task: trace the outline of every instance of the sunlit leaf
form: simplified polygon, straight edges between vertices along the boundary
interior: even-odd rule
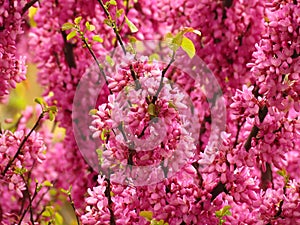
[[[98,35],[94,35],[92,39],[97,42],[102,43],[103,41],[103,39]]]
[[[68,23],[64,23],[62,26],[62,29],[63,31],[72,29],[74,26],[74,24],[67,22]]]
[[[138,32],[138,28],[126,17],[128,16],[125,16],[125,21],[129,28],[132,33]]]
[[[77,24],[77,25],[81,22],[82,18],[80,15],[78,18],[77,16],[74,20],[75,24]]]
[[[66,39],[69,40],[75,37],[77,33],[75,30],[71,32],[67,35]]]
[[[153,216],[153,212],[149,211],[141,211],[139,214],[140,216],[145,218],[146,220],[151,221]]]
[[[184,51],[188,54],[190,58],[193,58],[195,54],[195,47],[193,43],[189,38],[185,37],[183,37],[182,40],[181,46]]]

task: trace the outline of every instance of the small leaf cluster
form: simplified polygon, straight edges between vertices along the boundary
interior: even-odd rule
[[[284,169],[277,171],[277,174],[283,177],[284,179],[285,187],[289,187],[288,184],[290,177],[286,170]]]
[[[225,222],[227,221],[222,217],[229,216],[231,216],[232,215],[230,211],[231,206],[229,205],[224,206],[222,209],[221,209],[215,212],[216,217],[219,219],[219,225],[221,225]]]
[[[66,39],[69,40],[70,40],[78,35],[80,39],[84,40],[87,44],[88,43],[88,39],[85,37],[85,33],[88,31],[93,32],[97,28],[88,21],[85,22],[85,28],[86,29],[82,30],[80,24],[82,20],[82,18],[81,16],[74,18],[74,23],[67,22],[62,25],[62,31],[71,30],[71,32],[67,35]],[[101,43],[103,42],[103,39],[98,35],[93,35],[92,40],[93,38],[93,41]]]
[[[153,212],[149,211],[141,211],[139,214],[140,216],[145,218],[146,220],[150,222],[150,225],[168,225],[168,223],[166,222],[163,221],[165,220],[161,220],[157,221],[156,219],[153,219]]]
[[[64,221],[62,215],[52,206],[46,206],[46,207],[43,213],[42,214],[43,217],[47,220],[47,224],[59,225],[63,225],[64,223]]]
[[[42,98],[36,98],[35,101],[37,103],[42,107],[42,114],[46,114],[47,113],[49,117],[49,120],[52,121],[53,121],[55,114],[56,116],[57,111],[57,107],[55,106],[48,106],[48,105],[44,99]]]
[[[174,52],[176,52],[180,47],[187,53],[190,58],[193,58],[195,54],[195,47],[193,42],[189,38],[185,36],[188,33],[194,33],[200,36],[201,36],[201,32],[193,28],[189,28],[189,27],[183,29],[176,34],[174,35],[170,33],[167,34],[165,39],[170,49]]]

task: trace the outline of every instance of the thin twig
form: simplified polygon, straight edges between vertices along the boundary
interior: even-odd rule
[[[18,157],[21,152],[22,149],[28,139],[33,132],[39,125],[40,122],[44,116],[44,112],[42,112],[39,117],[35,124],[28,134],[25,137],[21,143],[18,149],[13,158],[9,162],[2,173],[2,176],[4,176],[17,157]]]
[[[80,223],[76,210],[73,199],[72,200],[71,193],[69,193],[68,196],[70,203],[75,215],[76,219],[78,225],[80,225]]]
[[[23,16],[31,6],[32,6],[37,2],[40,0],[33,0],[25,4],[25,6],[23,7],[21,15]]]
[[[26,214],[30,208],[31,206],[31,202],[33,202],[33,201],[37,195],[38,191],[37,192],[38,184],[37,182],[36,184],[33,196],[34,197],[30,198],[30,202],[28,206],[24,211],[19,221],[18,225],[22,225],[21,224]]]
[[[158,96],[163,87],[163,80],[165,76],[165,75],[169,68],[175,60],[175,56],[176,52],[174,51],[173,51],[171,59],[168,65],[163,69],[161,78],[159,87],[155,95],[153,96],[152,103],[155,104],[155,103],[158,98]]]
[[[112,202],[113,204],[111,197],[111,184],[109,179],[107,178],[105,178],[105,180],[107,183],[107,188],[105,190],[105,196],[107,197],[108,201],[108,206],[110,213],[110,225],[116,225],[116,223],[114,213],[112,209]]]
[[[109,84],[105,73],[103,68],[97,58],[95,54],[83,36],[82,40],[87,48],[88,48],[89,51],[96,63],[106,83],[107,86],[107,88]],[[112,94],[112,91],[108,88],[109,90],[110,94]]]
[[[120,35],[117,27],[114,21],[113,23],[113,27],[112,27],[116,36],[117,39],[125,55],[126,55],[126,50],[124,44]],[[99,3],[103,9],[106,16],[111,22],[112,20],[110,14],[108,10],[104,4],[102,0],[98,0]]]

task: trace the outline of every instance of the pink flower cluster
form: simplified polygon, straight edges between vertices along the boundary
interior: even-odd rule
[[[4,96],[8,95],[11,88],[15,88],[17,83],[18,83],[25,79],[26,69],[24,56],[18,56],[17,47],[17,43],[19,35],[23,33],[23,14],[22,10],[25,5],[26,1],[5,1],[1,0],[0,3],[0,74],[1,78],[0,81],[0,101],[5,100]]]

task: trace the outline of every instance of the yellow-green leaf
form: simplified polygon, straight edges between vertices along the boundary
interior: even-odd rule
[[[182,40],[181,46],[184,51],[188,54],[190,58],[193,58],[195,54],[195,47],[193,43],[189,38],[185,37],[183,37]]]
[[[87,30],[92,31],[96,30],[95,29],[95,26],[91,24],[87,21],[85,24],[85,25],[87,29]]]
[[[153,116],[157,116],[156,115],[155,105],[152,103],[150,103],[148,107],[148,111],[149,115]]]
[[[49,181],[47,180],[45,181],[41,184],[45,187],[51,187],[54,185]]]
[[[66,39],[69,40],[75,37],[77,33],[76,32],[75,30],[71,32],[67,35]]]
[[[98,35],[94,35],[92,39],[97,42],[102,43],[103,41],[103,39]]]
[[[92,109],[89,111],[89,115],[96,115],[96,114],[98,110],[96,109]]]
[[[77,24],[77,25],[81,22],[82,18],[80,15],[78,18],[77,16],[74,20],[75,24]]]
[[[128,16],[125,16],[125,21],[129,28],[132,33],[138,32],[138,28],[126,17]]]
[[[74,26],[74,24],[67,22],[68,23],[64,23],[62,26],[62,29],[63,31],[72,29]]]
[[[111,0],[109,1],[110,5],[117,5],[117,2],[115,0]]]
[[[106,55],[106,61],[110,64],[108,65],[113,66],[114,64],[114,60],[108,55]]]
[[[57,211],[55,214],[55,224],[58,225],[63,225],[63,218]]]
[[[36,97],[34,101],[39,104],[43,106],[44,107],[48,106],[47,105],[47,104],[43,98],[38,97],[37,99]]]
[[[120,9],[118,11],[117,9],[116,15],[118,19],[124,12],[124,9]]]
[[[153,216],[153,212],[149,211],[141,211],[139,214],[140,216],[145,218],[146,220],[151,221]]]

